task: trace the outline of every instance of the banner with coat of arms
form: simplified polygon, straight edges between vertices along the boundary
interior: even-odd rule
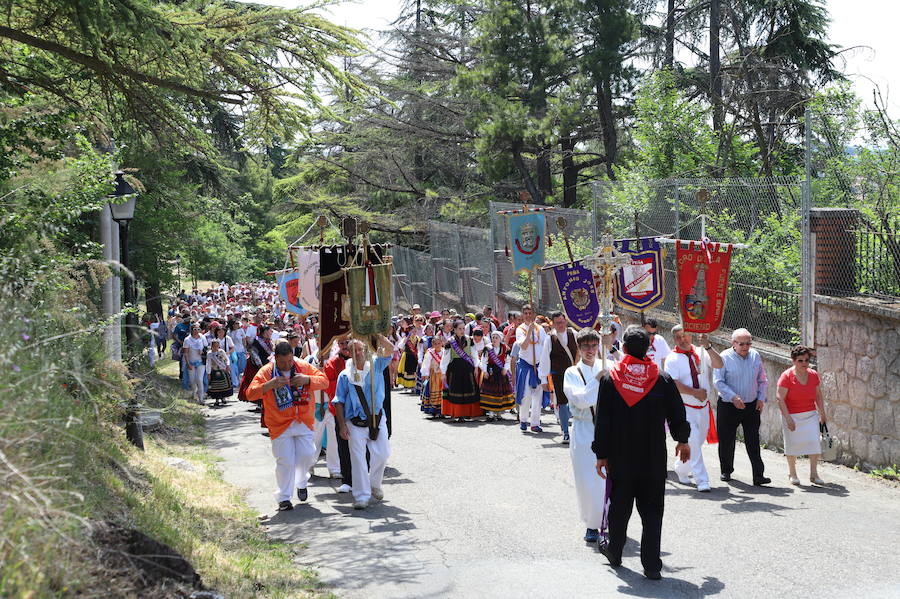
[[[285,305],[287,311],[300,315],[306,314],[308,310],[304,308],[300,302],[300,290],[301,278],[299,269],[289,269],[274,273],[278,282],[279,294]]]
[[[732,245],[701,241],[686,241],[678,240],[676,247],[676,259],[678,274],[679,307],[685,332],[700,333],[712,333],[720,326],[726,302]]]
[[[543,211],[530,211],[525,212],[515,211],[506,214],[510,239],[510,246],[512,267],[514,272],[528,271],[543,266],[545,260],[546,230],[545,215]]]
[[[618,240],[613,243],[618,251],[630,256],[631,262],[616,273],[614,300],[620,306],[638,311],[643,311],[654,307],[663,301],[665,294],[663,264],[664,250],[654,237],[647,238]]]
[[[597,296],[593,273],[580,261],[554,266],[552,269],[560,297],[562,310],[570,322],[577,328],[593,327],[600,313],[600,306]]]

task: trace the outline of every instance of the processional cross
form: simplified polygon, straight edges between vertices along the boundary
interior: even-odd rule
[[[611,325],[615,317],[612,313],[613,299],[614,278],[619,270],[631,263],[631,257],[627,254],[620,252],[614,247],[612,235],[607,230],[601,239],[601,246],[595,253],[584,258],[583,262],[585,266],[591,270],[597,278],[601,314],[599,318],[601,325],[601,335],[607,335],[611,333]],[[601,356],[603,369],[606,370],[606,350],[601,343]]]

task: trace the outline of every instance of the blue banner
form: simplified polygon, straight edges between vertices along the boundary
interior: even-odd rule
[[[593,327],[599,315],[600,311],[593,274],[580,260],[574,263],[558,265],[552,268],[560,297],[562,310],[568,319],[576,328]]]
[[[276,277],[278,284],[280,297],[285,302],[287,311],[300,315],[306,314],[308,312],[300,303],[300,274],[298,270],[289,270],[276,273]]]
[[[525,212],[527,213],[511,214],[507,215],[511,249],[511,259],[514,272],[530,270],[543,266],[544,260],[546,238],[545,234],[546,226],[544,212]]]
[[[663,276],[663,249],[653,236],[649,238],[617,240],[613,243],[618,251],[630,255],[631,264],[620,269],[616,275],[614,301],[621,306],[638,311],[647,310],[663,302],[665,291]]]

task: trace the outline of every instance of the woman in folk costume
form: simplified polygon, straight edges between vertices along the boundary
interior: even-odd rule
[[[421,403],[421,410],[433,418],[441,417],[444,382],[443,374],[441,370],[442,355],[445,350],[445,340],[440,334],[432,338],[432,346],[426,350],[420,369],[421,373],[426,376]]]
[[[225,350],[221,348],[222,339],[214,338],[211,342],[210,349],[207,353],[206,364],[206,372],[208,376],[209,384],[207,395],[214,400],[214,405],[225,405],[227,398],[233,395],[230,358]]]
[[[424,392],[424,388],[428,378],[428,373],[421,366],[428,349],[431,347],[434,334],[434,326],[425,323],[424,317],[421,321],[422,325],[420,340],[418,346],[418,356],[419,366],[417,369],[417,376],[415,390],[417,395],[421,398]]]
[[[420,337],[415,326],[412,326],[403,340],[400,348],[402,353],[398,369],[398,382],[400,386],[409,389],[413,389],[416,387],[419,362],[419,357]]]
[[[273,350],[271,342],[271,336],[272,332],[269,326],[265,325],[259,325],[257,329],[257,336],[250,345],[248,360],[245,369],[243,378],[239,390],[238,399],[242,401],[251,401],[247,398],[246,391],[259,369],[270,361]]]
[[[480,394],[476,379],[476,373],[480,359],[475,352],[473,342],[464,334],[465,326],[464,321],[460,319],[454,322],[454,334],[448,342],[448,346],[442,357],[441,364],[441,369],[445,377],[445,387],[442,405],[442,413],[446,416],[455,419],[459,422],[483,415],[480,405]]]
[[[482,369],[483,375],[480,388],[480,407],[487,412],[487,421],[502,420],[502,411],[515,409],[515,398],[511,382],[507,352],[502,342],[503,334],[498,331],[491,333],[491,345],[485,349],[482,359]]]

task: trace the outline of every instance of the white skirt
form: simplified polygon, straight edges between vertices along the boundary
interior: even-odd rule
[[[795,424],[795,431],[790,431],[783,420],[783,431],[785,446],[785,455],[794,456],[813,455],[821,453],[819,419],[817,409],[806,412],[791,414]]]

